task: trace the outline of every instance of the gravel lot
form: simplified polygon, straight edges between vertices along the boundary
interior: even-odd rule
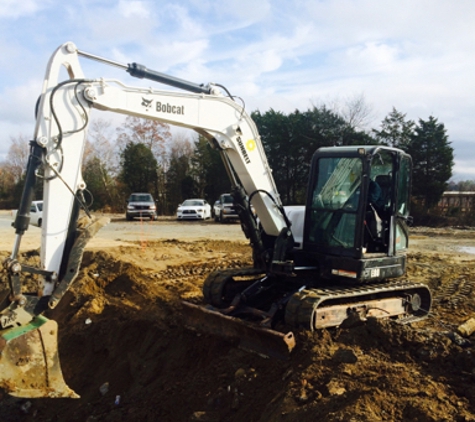
[[[119,246],[139,241],[144,242],[165,239],[198,240],[202,239],[247,241],[238,223],[232,223],[220,224],[211,219],[204,222],[200,221],[177,221],[172,217],[160,217],[158,221],[141,220],[127,221],[122,214],[105,215],[110,218],[111,222],[100,230],[98,234],[89,242],[88,247],[93,248]],[[0,214],[0,251],[11,251],[15,238],[15,232],[11,226],[12,220],[11,211],[1,209]],[[23,236],[21,250],[35,248],[40,246],[41,229],[31,225],[29,230]]]

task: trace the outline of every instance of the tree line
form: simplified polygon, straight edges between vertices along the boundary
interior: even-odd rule
[[[284,205],[305,203],[308,176],[312,154],[320,147],[331,146],[380,144],[403,149],[413,157],[413,194],[419,207],[426,212],[435,206],[448,184],[454,163],[453,151],[444,125],[431,115],[427,120],[420,119],[416,122],[406,119],[406,115],[393,108],[377,128],[368,129],[363,127],[367,112],[364,103],[360,100],[353,103],[344,114],[324,106],[314,106],[308,110],[285,113],[271,109],[265,112],[255,111],[250,114],[257,126]],[[159,215],[172,215],[182,200],[193,197],[205,198],[212,204],[221,193],[230,191],[230,182],[218,151],[214,150],[203,137],[181,133],[173,134],[170,127],[162,122],[128,116],[122,125],[114,129],[109,121],[93,120],[89,129],[83,161],[83,176],[87,186],[86,196],[92,210],[124,211],[126,197],[132,192],[151,192],[155,198]],[[19,203],[29,151],[28,142],[24,136],[11,139],[11,144],[5,161],[0,163],[0,208],[16,207]],[[41,199],[41,186],[38,186],[37,199]]]

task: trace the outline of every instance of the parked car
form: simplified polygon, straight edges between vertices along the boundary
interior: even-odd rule
[[[132,193],[127,201],[126,216],[126,220],[130,221],[137,217],[142,218],[150,218],[150,220],[157,220],[156,205],[154,200],[151,194],[147,193]]]
[[[33,201],[30,208],[30,224],[35,226],[40,227],[42,226],[43,212],[43,201]],[[12,212],[12,216],[13,220],[15,220],[17,212],[17,210],[13,210]]]
[[[217,222],[216,217],[219,214],[220,210],[220,203],[219,199],[217,200],[216,200],[213,206],[212,211],[212,216]]]
[[[228,221],[237,220],[239,217],[235,209],[233,197],[228,193],[223,194],[218,199],[215,203],[213,208],[215,221],[219,221],[221,224]]]
[[[177,211],[177,220],[205,220],[211,218],[211,206],[206,200],[202,199],[186,199],[182,204],[178,206]]]

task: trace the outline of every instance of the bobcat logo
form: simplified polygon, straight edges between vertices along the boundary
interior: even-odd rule
[[[147,108],[147,109],[151,107],[153,101],[152,99],[148,100],[142,97],[142,101],[141,105]]]

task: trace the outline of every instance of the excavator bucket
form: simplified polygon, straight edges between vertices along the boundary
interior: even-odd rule
[[[184,323],[186,327],[195,331],[218,336],[235,343],[239,348],[262,356],[275,358],[283,360],[288,360],[295,345],[295,338],[292,332],[285,333],[252,324],[234,317],[231,317],[210,309],[183,301],[182,314],[184,318]]]
[[[26,325],[7,329],[0,333],[0,387],[13,396],[25,398],[80,398],[77,394],[66,385],[60,367],[57,338],[58,326],[55,321],[39,316]]]

